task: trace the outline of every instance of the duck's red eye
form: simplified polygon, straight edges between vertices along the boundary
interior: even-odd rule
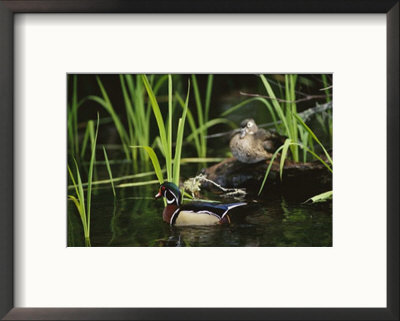
[[[166,186],[162,186],[161,189],[162,192],[164,192],[166,188],[164,187]]]

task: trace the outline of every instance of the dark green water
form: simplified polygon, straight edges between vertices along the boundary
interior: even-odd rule
[[[224,226],[198,227],[173,227],[162,221],[163,201],[152,199],[157,191],[158,185],[135,188],[117,189],[117,199],[115,203],[110,189],[100,189],[95,192],[92,201],[91,240],[92,246],[212,246],[216,247],[229,246],[262,246],[266,247],[287,246],[311,247],[332,246],[332,211],[331,204],[303,204],[286,200],[282,196],[264,202],[249,200],[250,205],[238,209],[231,215],[232,223]],[[72,202],[68,202],[68,246],[84,246],[80,220]],[[233,201],[228,199],[220,200],[224,202]]]

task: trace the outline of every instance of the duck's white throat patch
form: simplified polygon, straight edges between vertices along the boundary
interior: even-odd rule
[[[172,192],[173,191],[167,190],[165,195],[167,202],[167,204],[172,204],[174,203],[179,204],[177,196]]]

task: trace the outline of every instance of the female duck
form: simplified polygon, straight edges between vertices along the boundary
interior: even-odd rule
[[[230,223],[229,211],[240,206],[246,205],[246,203],[219,204],[203,202],[193,202],[183,205],[181,204],[182,200],[181,194],[177,186],[170,182],[165,182],[160,185],[158,193],[155,196],[155,198],[165,197],[168,205],[164,208],[163,215],[163,220],[171,225],[183,226],[186,225],[213,225],[217,224]]]
[[[234,156],[241,162],[250,164],[259,162],[267,159],[271,159],[277,148],[283,144],[286,138],[274,132],[264,130],[258,127],[253,119],[246,119],[242,121],[240,132],[237,132],[232,138],[230,142],[230,148]]]

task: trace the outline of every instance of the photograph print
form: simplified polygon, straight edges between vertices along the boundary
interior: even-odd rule
[[[120,74],[67,74],[67,216],[67,247],[332,247],[332,185],[333,165],[332,134],[333,74]]]

